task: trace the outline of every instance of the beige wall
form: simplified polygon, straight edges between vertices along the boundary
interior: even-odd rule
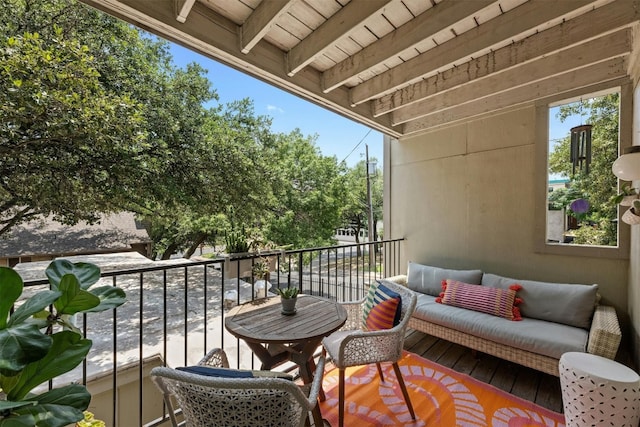
[[[631,240],[629,278],[628,297],[628,310],[631,321],[631,333],[635,365],[640,367],[640,264],[640,230],[639,226],[633,226],[631,232]],[[633,115],[633,145],[640,145],[640,86],[637,82],[634,90]],[[640,183],[636,181],[634,186],[638,187]]]
[[[598,283],[605,303],[615,305],[623,324],[628,324],[627,307],[628,259],[619,259],[539,253],[536,249],[536,216],[535,202],[537,193],[546,189],[544,168],[536,172],[536,140],[540,141],[540,118],[532,104],[526,107],[448,127],[386,144],[385,161],[387,182],[385,230],[390,230],[388,237],[406,237],[402,263],[413,261],[450,268],[479,268],[485,271],[515,278],[574,283]]]

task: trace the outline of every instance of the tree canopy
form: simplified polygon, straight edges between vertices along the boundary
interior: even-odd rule
[[[66,224],[97,221],[101,214],[130,210],[142,219],[154,243],[155,256],[166,258],[180,251],[189,257],[201,243],[214,243],[233,223],[245,226],[249,233],[259,230],[264,237],[279,245],[302,247],[331,243],[335,229],[341,226],[351,181],[344,176],[348,168],[334,157],[321,155],[314,136],[305,136],[297,129],[287,133],[272,133],[270,117],[257,115],[249,98],[221,105],[204,68],[194,63],[182,68],[174,67],[167,43],[83,4],[67,0],[12,0],[0,12],[0,155],[0,235],[8,233],[15,226],[32,218],[49,217]]]

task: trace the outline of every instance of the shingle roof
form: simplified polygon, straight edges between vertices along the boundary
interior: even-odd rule
[[[15,227],[6,238],[0,238],[0,257],[6,258],[10,257],[67,254],[74,253],[80,254],[123,251],[131,250],[131,244],[150,243],[150,239],[142,224],[136,221],[133,213],[125,212],[116,214],[105,215],[98,224],[90,225],[84,222],[73,226],[63,225],[48,218],[29,222]]]

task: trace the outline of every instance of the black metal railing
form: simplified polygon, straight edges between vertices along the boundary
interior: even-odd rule
[[[76,321],[86,337],[93,340],[93,346],[82,366],[52,382],[50,388],[73,381],[80,381],[89,387],[99,407],[90,407],[109,426],[161,426],[169,420],[167,415],[149,414],[144,403],[147,395],[158,395],[153,385],[143,381],[152,363],[176,366],[194,364],[210,349],[216,347],[225,348],[233,367],[253,369],[256,359],[242,342],[224,330],[225,315],[232,306],[265,296],[272,287],[296,286],[304,293],[323,296],[340,301],[356,300],[363,297],[370,283],[377,279],[398,274],[401,270],[400,255],[403,239],[295,250],[236,255],[227,259],[221,258],[190,260],[186,259],[150,262],[130,268],[109,271],[103,268],[101,282],[120,287],[127,293],[127,303],[109,312],[84,314]],[[269,262],[269,278],[257,278],[253,268],[260,261]],[[131,407],[131,399],[137,399],[137,413],[120,413],[124,403]],[[27,287],[47,287],[46,279],[24,281]],[[134,396],[123,391],[127,384],[137,388]],[[91,384],[101,384],[95,393],[91,389]]]

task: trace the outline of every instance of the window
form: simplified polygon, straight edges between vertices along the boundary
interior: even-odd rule
[[[547,123],[545,139],[544,169],[544,208],[544,245],[538,245],[539,251],[578,255],[595,255],[607,257],[624,257],[629,255],[620,250],[628,238],[628,231],[621,233],[623,227],[619,225],[618,205],[614,200],[618,192],[618,181],[611,171],[611,165],[621,151],[619,142],[622,134],[621,118],[623,90],[617,88],[597,92],[587,93],[571,99],[559,100],[544,106]]]

